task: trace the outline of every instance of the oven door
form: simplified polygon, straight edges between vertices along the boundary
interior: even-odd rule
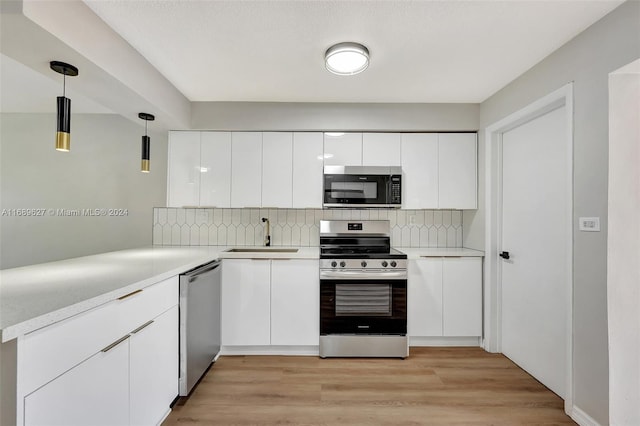
[[[323,203],[325,207],[389,207],[390,175],[357,174],[324,174],[324,196]]]
[[[407,329],[407,279],[320,279],[320,335],[341,334],[379,334],[406,335]]]

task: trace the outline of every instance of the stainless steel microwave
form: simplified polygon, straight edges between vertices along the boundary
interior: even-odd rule
[[[324,166],[324,176],[323,207],[328,208],[345,207],[343,208],[401,208],[401,193],[402,171],[401,167],[365,166]]]

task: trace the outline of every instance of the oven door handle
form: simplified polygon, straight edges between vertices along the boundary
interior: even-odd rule
[[[407,279],[407,275],[406,271],[377,272],[359,271],[320,271],[320,279],[357,279],[378,280],[401,279]]]

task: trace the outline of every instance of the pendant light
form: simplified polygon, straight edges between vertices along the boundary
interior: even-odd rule
[[[328,71],[338,75],[355,75],[367,69],[369,62],[369,52],[367,48],[359,43],[349,42],[344,42],[331,46],[325,53],[325,65]]]
[[[68,152],[70,149],[70,129],[71,107],[71,100],[65,97],[66,93],[66,76],[78,76],[78,70],[75,66],[59,61],[51,61],[50,64],[51,69],[63,75],[63,96],[57,97],[57,121],[56,144],[56,150],[64,152]]]
[[[147,127],[148,121],[155,121],[155,116],[151,114],[145,113],[139,113],[138,116],[141,119],[145,120],[145,134],[142,138],[141,163],[141,172],[145,173],[149,173],[150,169],[150,138],[147,134]]]

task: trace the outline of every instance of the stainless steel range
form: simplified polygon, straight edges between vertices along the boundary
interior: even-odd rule
[[[337,220],[333,221],[320,221],[320,357],[404,357],[408,356],[407,323],[407,256],[390,247],[390,222],[385,220],[360,221]]]

